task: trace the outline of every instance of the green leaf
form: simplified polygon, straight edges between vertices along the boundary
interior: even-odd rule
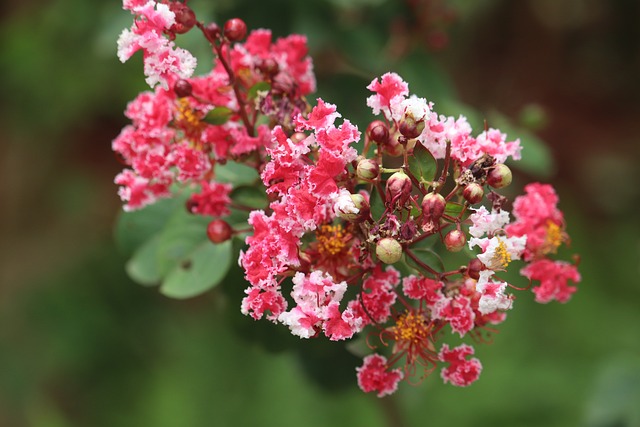
[[[463,204],[455,202],[447,202],[445,209],[445,214],[446,214],[450,216],[457,217],[461,212],[464,206]]]
[[[408,157],[409,169],[414,176],[420,180],[423,179],[430,182],[434,181],[437,170],[437,164],[435,159],[431,153],[420,143],[416,143],[412,152]]]
[[[424,247],[426,248],[420,248],[412,249],[412,253],[423,263],[435,270],[441,272],[445,271],[445,266],[443,261],[441,257],[436,252],[431,249]],[[421,271],[425,270],[417,264],[414,260],[407,256],[405,258],[408,265],[416,268]]]
[[[269,83],[265,81],[262,81],[257,83],[249,89],[247,96],[249,100],[257,98],[258,92],[266,92],[270,91],[271,87]]]
[[[215,169],[216,177],[216,181],[221,182],[226,182],[231,183],[235,186],[248,185],[252,185],[259,180],[259,176],[256,170],[253,168],[243,164],[230,161],[223,165],[217,165]]]
[[[188,254],[197,246],[206,239],[206,228],[211,218],[202,216],[188,214],[186,211],[176,211],[160,233],[157,252],[160,274],[164,277],[178,264],[183,261]]]
[[[385,210],[384,203],[380,195],[375,187],[371,190],[370,199],[370,212],[375,222],[380,219]]]
[[[223,106],[219,106],[211,110],[204,119],[204,121],[210,124],[215,125],[221,125],[226,123],[229,119],[233,112],[232,110],[228,108]]]
[[[171,270],[163,282],[160,289],[161,293],[169,297],[180,299],[193,297],[207,291],[220,283],[227,273],[231,265],[232,255],[232,246],[230,240],[220,244],[213,244],[207,240],[203,242],[196,247]]]
[[[142,285],[149,286],[153,286],[157,285],[161,282],[162,278],[161,270],[159,265],[158,250],[160,240],[158,234],[143,244],[134,254],[132,258],[126,263],[125,269],[130,278]]]
[[[264,188],[260,188],[253,186],[241,186],[234,189],[231,194],[232,200],[240,205],[249,207],[255,209],[266,209],[268,202]]]
[[[185,197],[175,197],[171,199],[163,199],[158,201],[154,204],[146,207],[140,210],[129,212],[121,212],[117,220],[114,235],[116,243],[121,252],[129,256],[133,255],[134,251],[161,229],[168,219],[176,209],[184,209]]]

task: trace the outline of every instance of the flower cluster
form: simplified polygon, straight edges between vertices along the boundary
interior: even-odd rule
[[[401,380],[417,383],[438,368],[443,381],[465,387],[477,380],[483,367],[469,344],[449,347],[446,332],[481,342],[514,305],[516,287],[499,277],[516,261],[526,282],[540,282],[532,288],[537,302],[568,301],[581,277],[575,265],[550,258],[569,240],[554,188],[540,183],[529,184],[509,212],[507,199],[495,191],[511,184],[511,172],[505,161],[521,159],[521,145],[496,129],[486,128],[475,136],[466,118],[439,115],[431,102],[410,94],[408,84],[396,73],[387,73],[366,86],[372,93],[365,102],[379,118],[371,122],[364,133],[339,113],[336,106],[319,98],[312,108],[305,99],[316,87],[304,36],[295,35],[273,41],[268,29],[248,33],[243,21],[234,18],[222,26],[200,23],[185,2],[124,0],[124,7],[136,16],[132,28],[121,33],[117,52],[123,62],[138,50],[143,50],[146,77],[154,92],[142,92],[124,112],[132,121],[113,142],[113,148],[128,167],[115,178],[127,210],[137,209],[173,194],[176,184],[197,189],[187,202],[191,213],[215,217],[207,231],[214,244],[241,233],[219,218],[239,209],[251,210],[246,221],[251,231],[238,258],[248,284],[240,308],[244,314],[283,325],[299,338],[325,337],[332,341],[346,340],[363,333],[372,352],[356,371],[360,389],[383,396],[394,392]],[[241,163],[256,169],[265,202],[261,209],[249,209],[234,199],[233,184],[216,182],[216,166],[229,162]],[[216,54],[213,69],[205,76],[191,77],[196,59],[173,44],[176,36],[192,29],[200,30]],[[469,255],[463,266],[449,268],[449,251]]]

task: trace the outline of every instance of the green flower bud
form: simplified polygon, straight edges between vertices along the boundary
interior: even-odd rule
[[[379,260],[387,264],[392,264],[400,260],[403,250],[401,244],[396,240],[392,238],[387,237],[379,240],[376,245],[376,254]]]

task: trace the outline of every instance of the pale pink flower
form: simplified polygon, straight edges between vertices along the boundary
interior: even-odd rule
[[[493,210],[490,212],[483,206],[476,209],[472,208],[475,212],[469,216],[469,220],[474,224],[469,228],[469,234],[476,238],[480,238],[486,235],[491,236],[498,231],[502,231],[509,222],[509,212],[505,210]]]
[[[494,281],[490,279],[494,273],[490,270],[484,270],[480,272],[480,277],[477,282],[476,287],[476,291],[481,294],[481,295],[478,305],[478,310],[481,314],[486,315],[494,312],[498,310],[507,310],[512,308],[513,297],[504,293],[508,285],[506,282]]]
[[[469,242],[469,247],[472,248],[478,246],[484,251],[477,256],[489,270],[505,270],[511,261],[520,259],[525,249],[527,236],[513,237],[499,236],[495,236],[491,238],[471,238]]]

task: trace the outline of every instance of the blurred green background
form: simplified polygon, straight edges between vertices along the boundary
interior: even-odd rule
[[[481,128],[483,120],[523,138],[525,161],[518,167],[512,193],[533,179],[556,185],[572,239],[571,251],[581,254],[583,282],[570,304],[535,305],[532,293],[519,293],[517,303],[491,345],[475,346],[485,368],[479,381],[467,390],[444,385],[436,374],[416,388],[404,384],[393,398],[380,400],[357,390],[354,367],[362,363],[339,345],[328,345],[320,340],[301,342],[264,322],[256,323],[238,314],[243,282],[238,271],[217,290],[187,301],[171,300],[129,281],[124,271],[125,257],[114,247],[112,231],[120,206],[112,180],[121,167],[110,151],[110,142],[125,124],[124,107],[145,86],[139,54],[124,66],[115,57],[115,40],[132,19],[118,1],[33,0],[2,3],[0,56],[2,83],[0,114],[0,427],[122,426],[189,427],[210,426],[469,426],[474,425],[640,427],[640,128],[640,2],[633,0],[365,0],[189,1],[199,18],[221,22],[233,16],[245,19],[250,28],[272,28],[277,36],[295,32],[307,34],[318,78],[318,95],[337,105],[341,113],[363,127],[368,119],[365,85],[375,76],[391,70],[405,76],[412,92],[436,102],[439,113],[468,115],[473,125]],[[206,71],[206,47],[195,33],[178,39],[201,57],[201,72]]]

